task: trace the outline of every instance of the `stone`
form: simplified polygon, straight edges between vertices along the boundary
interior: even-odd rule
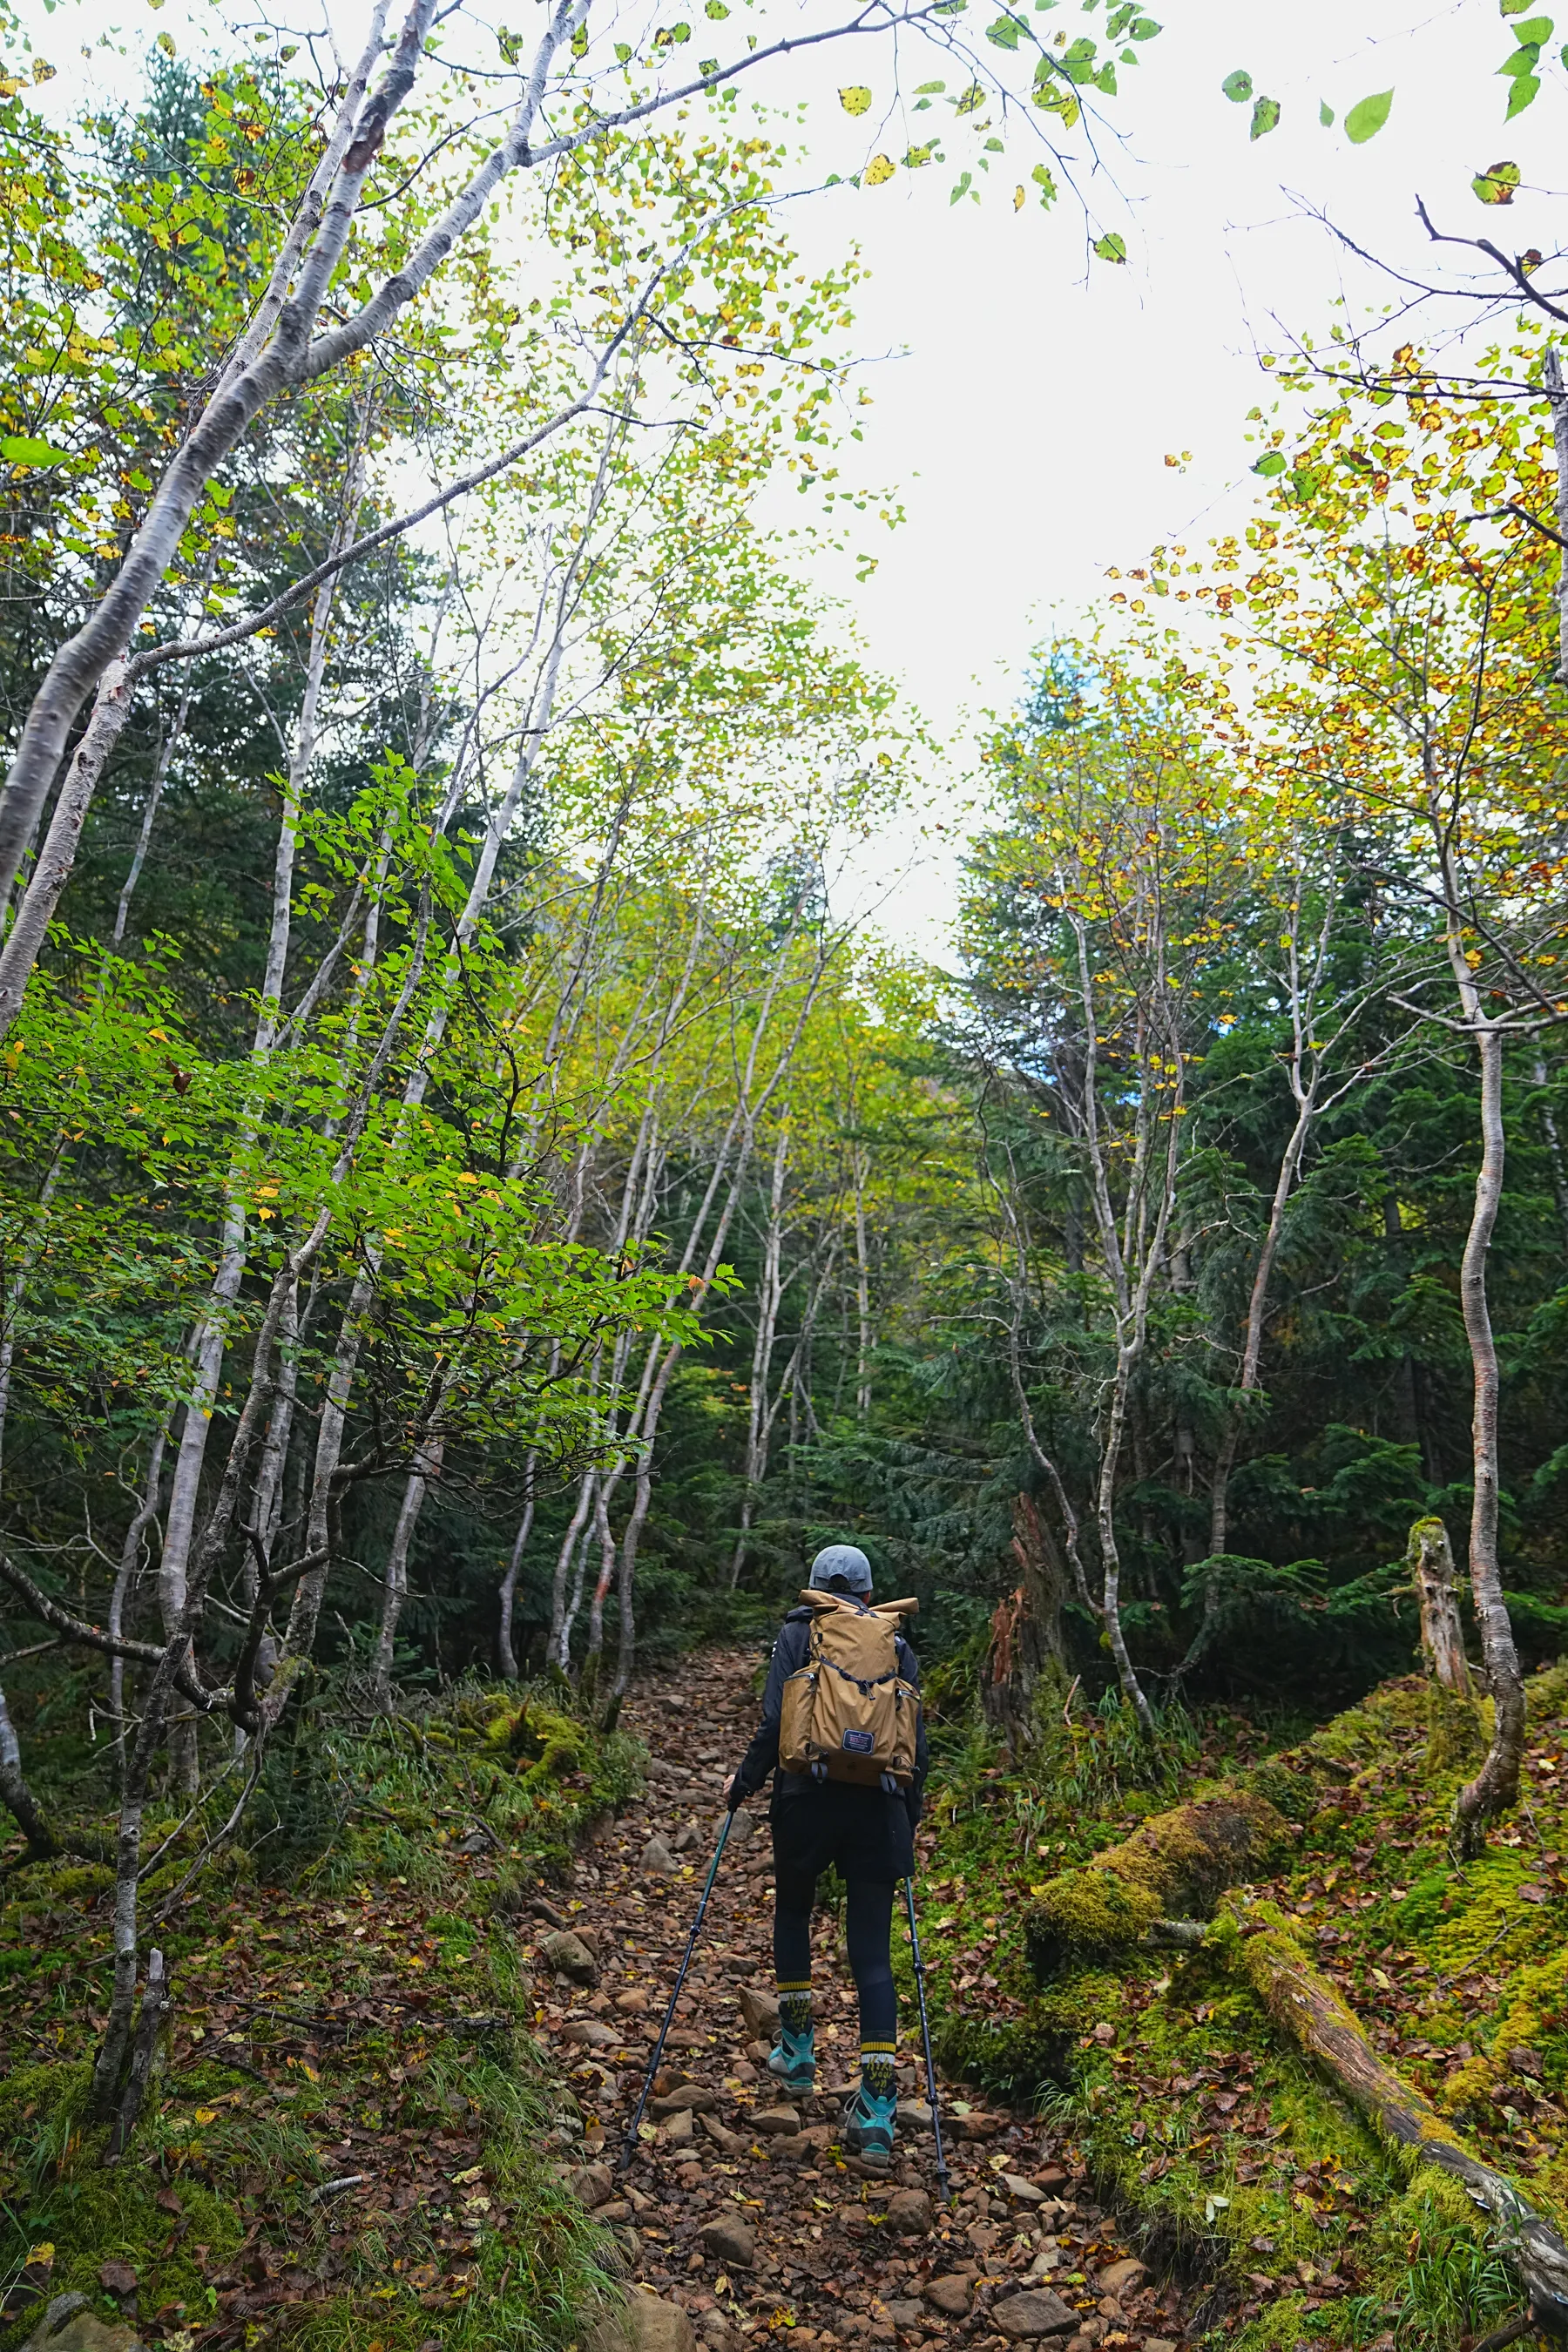
[[[799,2113],[794,2106],[781,2105],[754,2112],[749,2119],[752,2130],[758,2134],[774,2136],[795,2136],[801,2128]]]
[[[701,1833],[695,1820],[689,1820],[680,1826],[670,1843],[670,1851],[677,1855],[682,1854],[699,1843]]]
[[[572,2020],[563,2028],[565,2039],[580,2046],[594,2049],[619,2048],[622,2037],[615,2030],[595,2020]]]
[[[641,1866],[645,1873],[667,1877],[677,1875],[679,1866],[664,1840],[655,1833],[646,1843],[641,1855]]]
[[[1063,2258],[1061,2250],[1055,2246],[1044,2247],[1036,2254],[1026,2275],[1031,2282],[1045,2277],[1062,2265]]]
[[[1175,2340],[1147,2336],[1143,2340],[1143,2352],[1179,2352]]]
[[[738,1809],[731,1818],[731,1825],[727,1843],[730,1848],[736,1848],[744,1844],[753,1837],[758,1826],[756,1818],[742,1809]]]
[[[733,2158],[744,2154],[750,2144],[744,2137],[727,2128],[712,2114],[703,2113],[700,2119],[703,2130],[723,2155]]]
[[[972,2110],[964,2115],[953,2115],[952,2126],[953,2137],[966,2140],[983,2141],[996,2137],[1004,2129],[1004,2117]]]
[[[728,2352],[733,2339],[732,2330],[723,2313],[716,2307],[702,2314],[698,2325],[704,2344],[712,2348],[712,2352]],[[798,2340],[798,2330],[795,2336]]]
[[[888,2315],[898,2328],[904,2329],[913,2328],[921,2325],[925,2316],[923,2305],[919,2299],[897,2298],[889,2301],[887,2305]]]
[[[629,2202],[623,2199],[616,2199],[595,2209],[594,2219],[603,2226],[618,2226],[628,2222],[632,2220],[633,2210]]]
[[[1012,2198],[1029,2205],[1038,2205],[1046,2200],[1047,2192],[1029,2180],[1015,2174],[1005,2173],[1000,2176],[1000,2185]]]
[[[1144,2284],[1149,2274],[1147,2265],[1135,2258],[1126,2257],[1112,2263],[1100,2272],[1098,2283],[1104,2294],[1120,2298],[1135,2291]]]
[[[685,2109],[698,2114],[708,2112],[718,2105],[718,2095],[710,2089],[692,2084],[684,2084],[672,2089],[666,2095],[653,2099],[647,2111],[657,2122]]]
[[[928,2103],[918,2098],[900,2101],[898,2108],[898,2123],[900,2129],[929,2131],[933,2127],[932,2110]]]
[[[689,2108],[683,2108],[668,2116],[663,2126],[660,2137],[663,2144],[675,2147],[692,2146],[695,2129],[694,2118]]]
[[[925,2298],[936,2311],[946,2316],[963,2317],[968,2315],[973,2298],[972,2284],[968,2278],[958,2274],[945,2274],[930,2280],[924,2290]]]
[[[649,2008],[648,1995],[639,1990],[632,1989],[622,1992],[615,1997],[615,2006],[617,2011],[626,2015],[638,2016],[646,2014]]]
[[[1054,2335],[1067,2334],[1079,2328],[1079,2316],[1056,2293],[1045,2288],[1033,2288],[1011,2294],[994,2305],[991,2316],[995,2327],[1012,2343]]]
[[[754,2264],[756,2250],[755,2231],[737,2215],[726,2214],[704,2225],[700,2231],[700,2243],[709,2254],[728,2266],[749,2269]]]
[[[598,1974],[597,1963],[584,1939],[572,1930],[560,1930],[545,1935],[539,1948],[540,1955],[552,1973],[565,1976],[575,1982],[588,1986],[596,1985]]]
[[[130,2326],[121,2322],[103,2322],[85,2307],[85,2299],[78,2294],[57,2296],[50,2301],[40,2323],[27,2340],[22,2352],[143,2352],[141,2340]]]
[[[780,2028],[780,2011],[777,1996],[761,1988],[744,1986],[739,1995],[740,2008],[747,2030],[753,2039],[767,2040],[777,2033]]]
[[[646,2290],[635,2290],[621,2311],[607,2315],[588,2333],[589,2352],[697,2352],[697,2337],[687,2312]]]
[[[590,2208],[600,2206],[611,2196],[615,2184],[613,2172],[607,2165],[591,2164],[578,2168],[570,2175],[570,2186],[582,2203]]]
[[[917,2235],[928,2233],[934,2223],[934,2210],[931,2199],[925,2190],[914,2187],[897,2190],[887,2203],[888,2225],[901,2234]]]

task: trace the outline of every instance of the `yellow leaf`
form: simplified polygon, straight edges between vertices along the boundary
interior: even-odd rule
[[[205,2126],[216,2120],[216,2110],[210,2107],[198,2107],[195,2112],[195,2119],[198,2126]]]
[[[878,153],[866,168],[865,178],[868,184],[873,186],[882,184],[895,175],[896,166],[890,158],[884,153]]]
[[[847,113],[858,117],[868,111],[871,103],[872,92],[868,87],[857,85],[841,88],[838,92],[840,103]]]
[[[1021,210],[1024,206],[1026,200],[1026,192],[1023,184],[1019,184],[1016,187],[1014,200],[1014,211]]]

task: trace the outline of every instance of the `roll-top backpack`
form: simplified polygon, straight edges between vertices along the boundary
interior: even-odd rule
[[[782,1699],[779,1757],[781,1769],[822,1780],[893,1790],[909,1785],[913,1776],[920,1717],[919,1690],[900,1674],[897,1647],[901,1618],[916,1612],[916,1600],[900,1600],[875,1607],[817,1589],[807,1589],[800,1597],[814,1611],[805,1663],[784,1681]]]

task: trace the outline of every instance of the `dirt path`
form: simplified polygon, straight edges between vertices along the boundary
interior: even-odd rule
[[[626,1712],[654,1759],[646,1799],[583,1853],[551,1926],[586,1934],[596,1965],[596,1983],[576,1987],[551,1968],[542,1930],[538,1949],[542,2033],[557,2049],[592,2126],[583,2189],[623,2231],[635,2282],[689,2312],[703,2346],[722,2352],[741,2336],[786,2329],[794,2352],[870,2343],[990,2347],[1045,2336],[1055,2352],[1107,2345],[1173,2352],[1187,2343],[1176,2296],[1149,2286],[1110,2221],[1028,2117],[984,2110],[957,2085],[942,2086],[953,2205],[936,2209],[933,2146],[915,2066],[918,2022],[901,2020],[900,2138],[891,2179],[868,2179],[837,2151],[837,2095],[857,2074],[858,2032],[853,1987],[837,1935],[824,1917],[814,1934],[819,2094],[797,2112],[786,2109],[765,2069],[755,1995],[771,2000],[771,1850],[763,1801],[752,1801],[732,1832],[648,2115],[659,2120],[626,2175],[611,2173],[671,1986],[721,1820],[721,1790],[754,1724],[750,1659],[709,1653],[682,1668],[679,1679],[640,1685]]]

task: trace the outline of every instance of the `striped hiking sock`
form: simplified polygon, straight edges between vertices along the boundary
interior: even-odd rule
[[[812,2028],[812,1990],[809,1979],[804,1981],[779,1982],[777,1986],[781,2023],[783,2030],[796,2035],[808,2035]]]
[[[885,2100],[894,2097],[896,2086],[895,2062],[897,2046],[891,2042],[863,2042],[861,2046],[861,2080],[863,2088],[874,2097]]]

